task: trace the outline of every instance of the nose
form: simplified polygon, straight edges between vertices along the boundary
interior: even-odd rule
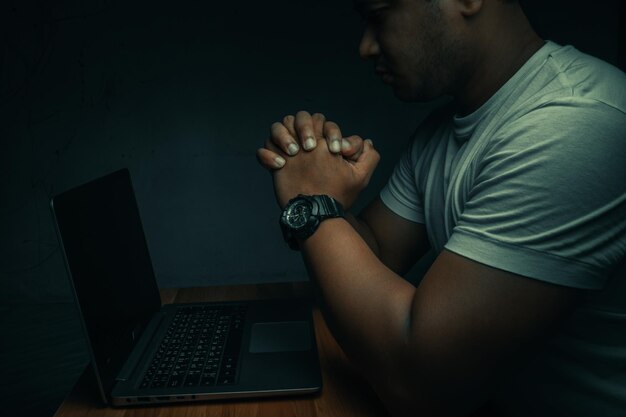
[[[367,27],[364,32],[359,45],[359,55],[364,59],[376,57],[380,54],[380,48],[374,32],[370,27]]]

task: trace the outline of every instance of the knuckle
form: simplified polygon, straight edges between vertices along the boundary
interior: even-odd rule
[[[326,124],[329,130],[336,131],[340,131],[340,129],[338,125],[336,123],[332,122],[326,122]]]
[[[300,138],[305,139],[314,133],[310,125],[302,125],[297,128],[297,131]]]
[[[309,130],[303,129],[302,129],[297,132],[297,134],[298,138],[301,145],[304,145],[306,141],[311,135],[313,133],[309,133]]]
[[[284,125],[280,122],[275,122],[271,125],[270,129],[273,135],[274,134],[281,130],[281,127]]]
[[[268,155],[269,151],[266,149],[262,149],[258,150],[256,155],[259,162],[263,164],[266,164],[268,159]]]
[[[326,118],[324,114],[317,112],[311,116],[311,117],[316,120],[320,120],[322,121],[326,120]]]
[[[310,117],[310,115],[307,111],[303,110],[301,110],[296,113],[296,119],[304,117]]]
[[[260,161],[263,165],[267,166],[271,165],[270,159],[271,159],[269,155],[266,153],[262,155],[261,154],[260,159],[259,157]]]
[[[324,126],[324,130],[329,133],[329,135],[341,136],[339,127],[335,123],[331,122],[326,122]]]

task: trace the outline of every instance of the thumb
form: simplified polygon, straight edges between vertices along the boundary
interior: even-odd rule
[[[363,150],[361,154],[358,158],[353,164],[355,168],[363,177],[366,185],[369,181],[374,171],[380,160],[380,156],[378,152],[374,149],[373,143],[371,139],[367,139],[363,141]]]

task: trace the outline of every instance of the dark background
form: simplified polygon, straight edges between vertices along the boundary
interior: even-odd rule
[[[307,280],[299,255],[286,249],[277,226],[278,209],[274,200],[269,176],[257,165],[254,153],[267,137],[270,124],[297,110],[319,111],[340,124],[345,135],[356,134],[373,139],[383,158],[369,188],[356,206],[360,207],[378,193],[413,131],[433,105],[400,103],[374,74],[372,63],[363,63],[356,52],[363,26],[350,1],[322,0],[307,2],[290,0],[217,2],[213,1],[144,2],[100,1],[2,1],[0,8],[0,279],[0,323],[8,336],[2,337],[0,371],[13,390],[2,389],[4,400],[28,405],[23,414],[39,414],[51,409],[85,361],[62,258],[49,211],[49,196],[122,167],[130,168],[159,285],[165,287]],[[524,3],[533,24],[544,38],[574,46],[624,68],[624,4],[619,0],[583,4],[562,0]],[[43,392],[37,382],[12,384],[12,378],[23,380],[39,365],[49,374]],[[424,267],[415,269],[408,278],[416,279]],[[38,350],[24,350],[23,345],[36,346]]]

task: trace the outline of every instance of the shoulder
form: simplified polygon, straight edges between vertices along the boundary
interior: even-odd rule
[[[573,150],[582,146],[601,151],[610,151],[624,148],[624,133],[626,129],[626,74],[617,68],[601,60],[581,52],[571,46],[560,46],[549,41],[541,58],[535,62],[536,70],[527,72],[527,76],[520,82],[523,86],[519,95],[511,100],[510,105],[505,114],[497,122],[497,126],[488,138],[492,147],[504,146],[523,147],[539,145],[544,149],[549,146],[564,147]]]
[[[622,112],[626,112],[626,73],[610,64],[590,55],[584,53],[571,46],[564,46],[550,53],[547,63],[557,76],[557,81],[570,92],[571,96],[589,100],[601,102]]]
[[[613,159],[626,151],[626,112],[597,99],[570,95],[551,99],[538,104],[500,126],[489,139],[489,146],[485,149],[487,153],[497,153],[507,149],[511,151],[522,151],[530,156],[540,152],[546,157],[556,151],[556,156],[578,153],[588,155],[584,158],[591,162],[591,155],[597,155],[599,163],[604,158]]]
[[[516,81],[517,87],[516,96],[511,100],[508,115],[518,115],[543,107],[547,104],[555,102],[568,103],[575,103],[579,109],[586,106],[593,107],[593,103],[602,104],[607,109],[612,108],[621,113],[626,115],[626,73],[604,61],[579,51],[571,46],[560,46],[549,41],[543,49],[527,63],[533,68],[525,68],[522,75]]]

